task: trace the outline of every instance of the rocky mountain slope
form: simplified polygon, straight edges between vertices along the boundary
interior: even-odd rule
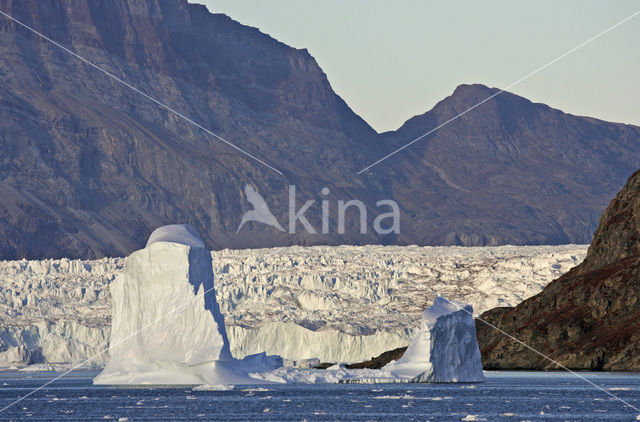
[[[607,370],[640,370],[640,243],[640,171],[634,173],[603,214],[584,262],[550,284],[539,294],[523,302],[514,308],[497,308],[484,313],[481,318],[503,330],[563,365],[574,369]],[[477,322],[477,333],[485,367],[489,369],[556,369],[556,365],[484,324]]]
[[[407,156],[396,155],[383,164],[387,180],[393,181],[393,191],[398,198],[413,198],[409,201],[402,200],[405,210],[403,223],[423,229],[422,241],[435,244],[537,244],[590,243],[599,217],[612,197],[617,193],[631,173],[640,167],[640,129],[632,126],[612,124],[592,119],[573,116],[509,93],[503,93],[413,145]],[[478,85],[460,87],[426,114],[409,119],[397,132],[382,134],[383,143],[396,146],[420,136],[426,127],[435,127],[499,91]]]
[[[500,305],[515,305],[525,298],[537,293],[550,281],[580,262],[587,250],[584,245],[460,248],[454,247],[343,246],[337,247],[293,247],[256,250],[225,250],[212,252],[217,300],[224,315],[232,351],[236,357],[265,351],[293,359],[318,358],[327,361],[361,361],[391,348],[408,345],[425,309],[435,298],[434,289],[451,298],[473,304],[474,309],[481,311]],[[111,299],[109,285],[123,269],[124,258],[105,258],[100,260],[57,260],[0,262],[0,362],[78,362],[101,351],[108,345],[111,322]],[[95,361],[104,362],[109,356],[101,353]]]
[[[606,204],[640,162],[640,128],[573,116],[505,92],[385,162],[356,176],[357,171],[496,91],[480,85],[464,85],[425,114],[412,118],[396,132],[378,134],[349,108],[333,90],[321,68],[306,50],[295,50],[258,31],[183,0],[21,0],[0,0],[0,9],[278,169],[282,176],[0,15],[0,259],[80,257],[85,258],[125,255],[140,247],[154,228],[171,223],[188,223],[197,228],[207,245],[215,249],[329,244],[476,245],[587,243]],[[251,185],[264,199],[282,227],[288,229],[289,185],[296,185],[296,210],[309,200],[316,201],[305,214],[318,233],[309,233],[299,225],[293,234],[260,223],[248,222],[236,233],[244,213],[252,208],[245,196],[245,186]],[[378,234],[373,231],[373,218],[389,209],[375,205],[386,198],[396,200],[400,208],[400,233]],[[360,199],[369,213],[365,233],[360,233],[358,214],[353,208],[347,214],[344,234],[337,233],[337,202]],[[329,233],[320,234],[323,199],[329,204]]]

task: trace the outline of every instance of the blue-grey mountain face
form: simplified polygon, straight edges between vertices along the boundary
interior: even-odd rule
[[[640,163],[640,128],[572,116],[511,94],[502,94],[358,177],[359,170],[495,92],[481,85],[462,86],[430,111],[407,121],[399,130],[378,135],[334,93],[324,73],[306,50],[295,50],[250,27],[182,0],[85,1],[81,0],[0,0],[1,9],[282,171],[280,175],[174,115],[2,16],[0,21],[0,258],[85,257],[126,254],[141,246],[154,228],[171,223],[191,223],[211,248],[314,244],[371,243],[467,245],[588,242],[608,201]],[[400,206],[400,233],[376,234],[373,219],[389,209],[376,206],[377,200],[394,199]],[[356,208],[348,209],[344,235],[337,232],[338,200],[360,199],[368,208],[367,233],[361,234]],[[247,184],[260,196],[279,224],[240,220],[253,207],[244,194]],[[304,214],[317,233],[308,233],[299,220],[294,234],[289,233],[289,185],[296,185],[296,212],[309,200],[315,201]],[[322,200],[329,204],[329,233],[322,235]]]

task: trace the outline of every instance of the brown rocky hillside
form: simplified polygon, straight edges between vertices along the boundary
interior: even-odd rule
[[[523,302],[514,308],[497,308],[486,312],[480,317],[571,369],[640,371],[640,171],[636,171],[603,214],[584,262],[550,284],[539,294]],[[556,365],[479,321],[477,321],[477,334],[485,369],[555,369]]]

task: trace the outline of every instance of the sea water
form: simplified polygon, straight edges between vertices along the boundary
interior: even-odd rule
[[[487,382],[477,384],[291,384],[235,386],[227,391],[214,391],[191,387],[117,387],[95,386],[90,382],[98,371],[74,371],[0,412],[0,420],[114,420],[119,421],[204,420],[354,420],[359,421],[382,420],[422,420],[445,421],[469,420],[506,421],[538,420],[597,421],[636,420],[640,413],[624,403],[640,408],[640,374],[602,373],[579,373],[583,377],[599,386],[602,390],[569,373],[547,372],[486,372]],[[53,372],[0,371],[0,407],[7,406],[61,374]]]

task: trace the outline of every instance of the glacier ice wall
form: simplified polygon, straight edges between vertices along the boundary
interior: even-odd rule
[[[321,358],[323,362],[351,362],[378,355],[390,349],[406,346],[413,330],[409,330],[401,328],[396,331],[380,331],[370,335],[356,334],[348,334],[336,329],[311,330],[292,322],[271,321],[258,328],[245,328],[241,326],[231,326],[226,329],[231,340],[233,356],[244,356],[262,352],[269,354],[276,354],[295,361],[306,359]]]
[[[0,364],[10,364],[79,362],[98,353],[108,347],[111,318],[111,300],[108,286],[122,270],[124,260],[111,258],[90,261],[72,260],[67,259],[34,261],[0,261],[0,352],[24,345],[28,353],[0,356]],[[104,362],[108,355],[98,355],[96,361],[100,363]]]
[[[509,246],[474,248],[452,247],[380,246],[296,247],[254,250],[225,250],[212,252],[212,263],[216,284],[216,296],[226,323],[231,352],[238,358],[265,350],[294,360],[316,356],[324,361],[363,361],[390,349],[408,345],[420,325],[423,310],[435,299],[433,288],[446,297],[470,304],[479,312],[497,306],[512,306],[537,293],[548,283],[581,262],[587,249],[586,245],[519,247]],[[8,261],[0,262],[0,353],[23,344],[32,353],[7,353],[5,362],[21,359],[18,363],[39,362],[79,362],[107,347],[110,334],[112,304],[109,285],[123,270],[124,258],[109,258],[89,261],[76,260]],[[95,362],[104,363],[109,355],[98,355]]]

